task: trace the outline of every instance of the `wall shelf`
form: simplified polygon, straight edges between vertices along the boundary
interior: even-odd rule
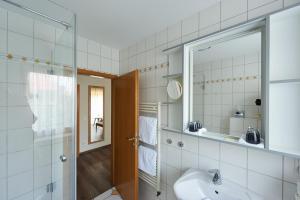
[[[162,76],[163,78],[170,79],[180,78],[184,76],[183,75],[182,73],[177,73],[179,74],[173,74]]]

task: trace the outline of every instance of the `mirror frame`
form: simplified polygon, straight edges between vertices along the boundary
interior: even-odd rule
[[[105,126],[104,128],[105,120],[105,88],[102,86],[88,85],[88,144],[92,144],[100,142],[103,142],[105,139]],[[103,139],[101,139],[97,141],[91,141],[91,109],[91,89],[94,88],[98,88],[103,90]]]
[[[265,141],[264,149],[268,148],[268,134],[266,134],[267,116],[265,116],[266,112],[266,108],[267,90],[266,84],[268,79],[267,76],[267,64],[266,47],[268,43],[267,38],[267,18],[262,18],[250,22],[220,31],[193,41],[184,45],[183,56],[183,128],[183,133],[196,136],[219,141],[226,142],[234,143],[239,145],[248,146],[237,142],[228,141],[221,138],[205,136],[192,133],[186,130],[189,122],[193,120],[193,98],[192,94],[193,88],[193,68],[191,67],[193,63],[193,56],[192,49],[199,45],[217,41],[218,40],[222,40],[227,41],[238,36],[248,35],[255,32],[261,32],[261,96],[262,102],[261,133]]]

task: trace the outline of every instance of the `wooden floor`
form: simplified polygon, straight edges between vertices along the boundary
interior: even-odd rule
[[[92,151],[80,154],[77,160],[77,200],[90,200],[108,190],[112,187],[111,180],[111,146],[105,146]]]

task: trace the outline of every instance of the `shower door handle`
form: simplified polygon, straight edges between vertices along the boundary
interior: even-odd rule
[[[67,161],[67,157],[65,155],[61,155],[60,158],[61,162],[66,162]]]

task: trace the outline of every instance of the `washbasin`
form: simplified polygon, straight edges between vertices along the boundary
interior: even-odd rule
[[[263,200],[263,198],[256,194],[238,185],[226,180],[222,180],[222,184],[217,185],[212,182],[213,177],[214,176],[205,171],[193,169],[189,169],[175,182],[174,187],[174,191],[176,196],[178,200]]]

